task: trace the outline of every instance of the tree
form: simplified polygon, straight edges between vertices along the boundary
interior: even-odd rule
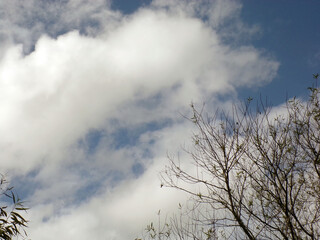
[[[223,111],[218,111],[213,115],[205,114],[203,108],[199,111],[195,106],[191,105],[193,116],[189,119],[197,126],[197,131],[193,136],[194,150],[188,150],[195,168],[185,168],[182,159],[169,158],[169,164],[161,174],[162,184],[190,194],[193,207],[188,211],[194,213],[186,223],[182,221],[170,221],[167,228],[171,230],[172,226],[184,233],[183,237],[173,230],[168,238],[162,235],[161,229],[153,239],[293,239],[320,239],[320,98],[320,89],[312,86],[307,102],[295,98],[288,100],[282,109],[282,113],[275,114],[270,107],[260,103],[256,111],[252,111],[252,98],[246,104],[234,107],[231,113]],[[191,226],[196,226],[196,231],[185,230]],[[201,231],[204,235],[199,237],[196,233]]]
[[[10,240],[17,236],[22,236],[27,235],[25,231],[28,221],[20,213],[28,210],[28,208],[24,207],[23,203],[14,193],[12,187],[8,187],[8,183],[4,177],[5,176],[1,176],[0,183],[0,197],[3,204],[0,208],[0,239],[5,240]],[[8,200],[12,201],[12,204],[9,204]]]

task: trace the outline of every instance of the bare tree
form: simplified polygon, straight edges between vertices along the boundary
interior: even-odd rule
[[[179,203],[179,213],[174,215],[169,219],[164,220],[163,224],[161,224],[160,209],[158,215],[158,220],[156,224],[152,222],[148,225],[143,233],[141,238],[137,238],[134,240],[186,240],[190,239],[197,240],[216,240],[215,223],[205,224],[199,219],[203,219],[203,213],[209,214],[209,211],[203,211],[204,209],[201,211],[192,204],[189,208],[184,206]]]
[[[320,90],[316,88],[310,88],[310,96],[306,102],[295,98],[287,101],[280,114],[276,115],[272,109],[261,104],[256,111],[252,111],[250,98],[247,104],[240,106],[235,106],[231,112],[219,111],[213,115],[205,114],[203,109],[199,111],[192,105],[193,116],[189,119],[197,126],[197,132],[193,135],[194,149],[188,152],[192,157],[193,169],[185,168],[181,159],[169,158],[169,163],[161,176],[164,186],[172,187],[188,193],[194,204],[192,211],[198,211],[191,219],[193,226],[197,226],[198,231],[203,226],[212,226],[211,238],[197,238],[191,230],[184,231],[186,238],[181,238],[176,232],[171,234],[170,238],[158,238],[162,239],[316,239],[320,239],[320,104],[319,100]],[[183,224],[178,225],[171,222],[170,226],[174,226],[180,231],[186,230]],[[210,228],[206,228],[204,233],[208,233]]]

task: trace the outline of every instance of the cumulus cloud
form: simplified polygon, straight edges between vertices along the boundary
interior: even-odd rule
[[[267,83],[274,78],[279,64],[251,46],[227,45],[221,30],[225,21],[231,21],[233,13],[240,11],[241,5],[233,1],[173,1],[157,0],[129,15],[113,11],[109,1],[39,1],[29,1],[5,1],[6,14],[0,16],[0,25],[11,25],[12,29],[0,27],[4,37],[0,40],[8,43],[3,50],[0,62],[0,113],[1,151],[0,167],[10,173],[17,188],[24,192],[32,205],[30,235],[31,239],[49,239],[53,237],[63,239],[128,239],[128,235],[139,232],[158,208],[171,209],[182,196],[171,193],[160,192],[157,174],[165,163],[167,151],[174,152],[188,139],[190,126],[180,115],[187,112],[188,104],[192,101],[200,103],[214,98],[212,107],[220,102],[217,96],[226,95],[236,98],[237,88],[255,86]],[[237,31],[244,31],[242,26]]]

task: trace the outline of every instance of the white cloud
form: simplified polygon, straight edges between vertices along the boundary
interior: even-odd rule
[[[99,239],[103,238],[114,239],[133,239],[140,234],[146,225],[153,221],[158,211],[161,210],[163,218],[170,217],[171,213],[175,211],[179,202],[184,203],[186,195],[178,192],[172,189],[160,188],[160,183],[158,177],[159,171],[167,160],[163,155],[163,151],[175,149],[178,144],[186,141],[192,132],[185,129],[191,127],[185,123],[180,125],[169,127],[159,131],[143,134],[141,144],[146,144],[151,139],[156,139],[156,143],[149,145],[154,157],[154,162],[141,177],[135,180],[129,179],[122,182],[115,188],[110,190],[107,185],[105,191],[91,198],[89,202],[85,202],[78,206],[71,206],[55,214],[54,207],[50,201],[47,205],[36,205],[31,213],[30,218],[34,220],[30,228],[31,236],[36,239],[40,239],[45,235],[47,240],[59,238],[64,239],[76,238],[80,240],[90,238]],[[43,218],[48,218],[48,222],[43,223]],[[180,157],[186,155],[181,152]],[[47,232],[54,233],[47,236]],[[167,146],[176,146],[171,149]]]
[[[4,0],[0,2],[0,42],[10,44],[23,43],[23,49],[25,54],[30,52],[41,35],[46,34],[54,38],[64,33],[74,30],[78,30],[87,35],[94,36],[108,28],[113,28],[116,23],[121,18],[121,13],[110,10],[110,0],[97,0],[93,1],[81,0],[55,0],[51,1],[41,0],[28,0],[24,1],[14,0]]]
[[[176,193],[160,191],[156,172],[161,170],[166,158],[166,151],[175,152],[189,135],[189,126],[178,113],[186,113],[191,100],[200,103],[209,99],[216,99],[219,94],[236,94],[237,87],[256,86],[269,82],[276,74],[278,63],[266,57],[255,48],[248,46],[230,46],[224,43],[218,30],[230,14],[240,10],[239,3],[218,1],[211,4],[198,1],[177,1],[175,6],[171,1],[154,1],[150,7],[143,8],[129,16],[110,10],[110,4],[103,1],[90,2],[73,0],[60,2],[64,8],[57,18],[55,5],[44,4],[36,6],[34,1],[26,1],[18,17],[11,12],[21,6],[15,0],[5,7],[10,11],[0,19],[0,25],[7,21],[14,26],[13,32],[3,28],[7,39],[21,33],[29,40],[23,41],[21,35],[11,43],[22,42],[24,45],[7,45],[0,62],[0,115],[0,131],[2,135],[0,146],[2,150],[0,166],[29,184],[37,184],[29,194],[31,226],[29,230],[31,239],[125,239],[143,228],[158,208],[171,209],[177,204],[172,198],[180,198]],[[29,19],[34,19],[39,8],[49,15],[43,16],[30,30],[24,22]],[[134,163],[144,167],[144,173],[138,178],[132,170]],[[29,48],[35,43],[34,51],[27,54],[24,49]],[[88,134],[96,131],[100,134],[89,139]],[[92,25],[87,21],[87,17],[98,21]],[[205,15],[210,16],[209,21],[202,20]]]

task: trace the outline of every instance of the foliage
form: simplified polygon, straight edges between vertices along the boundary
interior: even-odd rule
[[[27,235],[24,229],[27,225],[28,221],[20,213],[28,210],[28,208],[24,207],[23,203],[14,193],[12,187],[8,187],[8,184],[5,178],[2,175],[0,182],[0,192],[1,200],[4,202],[0,208],[0,239],[7,240],[11,240],[13,237]],[[13,203],[9,205],[7,201],[5,201],[9,199]]]
[[[191,155],[195,169],[185,168],[181,159],[169,158],[169,164],[161,175],[164,186],[172,187],[188,193],[194,206],[190,211],[198,213],[187,220],[198,230],[208,226],[202,233],[215,232],[208,238],[196,236],[195,231],[184,231],[184,236],[177,234],[191,224],[172,224],[171,220],[167,228],[171,230],[169,236],[163,236],[161,230],[157,233],[153,230],[151,239],[320,239],[320,113],[319,88],[314,87],[309,89],[311,94],[306,102],[295,98],[288,100],[286,104],[282,109],[282,114],[276,115],[272,108],[260,104],[256,111],[252,111],[250,98],[246,104],[239,107],[235,106],[231,112],[218,111],[213,116],[204,113],[203,108],[200,112],[192,105],[193,116],[189,119],[195,124],[198,130],[193,136],[194,150],[187,152]],[[172,226],[176,226],[176,231],[172,231]]]

